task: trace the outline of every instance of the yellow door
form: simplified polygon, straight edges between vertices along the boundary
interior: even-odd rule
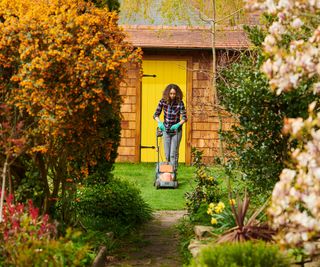
[[[141,162],[157,162],[157,151],[151,147],[156,147],[156,134],[157,122],[153,119],[153,115],[162,96],[163,91],[168,84],[173,83],[178,85],[181,89],[183,93],[183,101],[186,106],[186,97],[187,65],[187,61],[173,61],[169,60],[165,61],[157,60],[144,60],[142,65],[143,67],[143,72],[144,76],[142,80],[142,97],[141,104],[142,108],[141,113]],[[183,134],[179,151],[180,153],[179,158],[179,162],[185,162],[185,143],[186,130],[184,124],[183,129]],[[163,142],[162,138],[159,138],[160,154],[160,162],[165,160]],[[163,122],[163,111],[160,118]]]

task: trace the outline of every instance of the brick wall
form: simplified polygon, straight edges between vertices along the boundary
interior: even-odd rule
[[[140,88],[139,71],[139,67],[135,64],[127,64],[127,74],[125,79],[120,85],[120,94],[122,97],[123,102],[121,108],[122,117],[121,128],[121,138],[120,145],[118,149],[118,156],[117,161],[122,162],[138,162],[139,160],[136,151],[139,146],[139,138],[137,138],[137,129],[139,120],[137,110],[137,101],[139,101],[137,93]]]
[[[192,103],[191,112],[192,118],[191,141],[192,146],[203,151],[203,162],[213,165],[215,157],[220,157],[221,153],[220,151],[225,152],[225,145],[219,141],[219,129],[228,130],[234,122],[234,119],[227,113],[222,110],[218,113],[218,109],[219,107],[217,101],[214,96],[215,95],[212,83],[212,53],[208,51],[204,52],[193,53],[192,76],[192,96],[191,105]],[[217,68],[218,70],[229,62],[233,55],[234,54],[227,51],[217,52],[217,62],[221,65]]]

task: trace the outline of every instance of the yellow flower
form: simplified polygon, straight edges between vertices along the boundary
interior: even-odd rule
[[[216,214],[217,213],[218,214],[222,212],[224,210],[220,207],[222,206],[216,206],[214,210]]]
[[[225,208],[225,204],[223,202],[219,202],[218,205],[219,206],[223,209]]]
[[[213,218],[211,218],[211,224],[214,224],[212,225],[217,224],[217,219]]]
[[[213,211],[210,207],[209,209],[208,207],[207,214],[212,215]]]
[[[229,199],[229,201],[230,205],[234,206],[235,204],[235,199]]]
[[[220,213],[224,210],[225,206],[223,202],[219,202],[215,207],[214,211],[217,213]]]
[[[214,209],[215,205],[214,203],[210,203],[209,206],[209,208]]]

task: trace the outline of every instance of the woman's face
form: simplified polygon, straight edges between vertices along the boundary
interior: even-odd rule
[[[171,89],[169,93],[169,96],[171,100],[174,100],[176,97],[176,90],[175,89]]]

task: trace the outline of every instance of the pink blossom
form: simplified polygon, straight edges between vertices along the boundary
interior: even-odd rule
[[[300,18],[296,18],[291,22],[291,26],[294,28],[298,28],[302,27],[303,23],[303,22]]]

